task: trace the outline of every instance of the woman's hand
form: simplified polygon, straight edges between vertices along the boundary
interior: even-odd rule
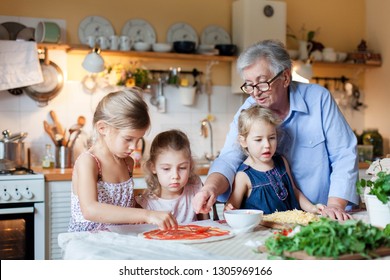
[[[176,218],[170,212],[156,211],[149,211],[151,212],[148,218],[148,219],[147,223],[157,225],[161,230],[176,229],[177,229],[178,225]]]
[[[353,219],[351,215],[345,212],[345,210],[337,205],[334,205],[330,204],[326,206],[325,205],[321,205],[324,207],[321,209],[319,209],[319,213],[323,216],[328,217],[334,220],[344,221],[345,220]]]
[[[209,213],[213,206],[216,201],[216,197],[214,193],[211,191],[204,189],[203,189],[197,193],[196,194],[193,198],[192,201],[193,208],[196,214],[202,213],[205,214]]]

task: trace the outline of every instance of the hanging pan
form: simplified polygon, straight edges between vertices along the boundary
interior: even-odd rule
[[[44,55],[44,59],[40,59],[40,63],[43,77],[44,81],[41,83],[29,86],[25,88],[25,91],[28,96],[37,102],[38,106],[42,107],[47,105],[48,101],[52,99],[58,95],[63,86],[63,73],[59,66],[53,62],[48,59],[47,50],[45,50]]]

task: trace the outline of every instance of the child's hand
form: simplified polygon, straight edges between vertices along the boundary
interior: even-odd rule
[[[224,208],[224,211],[230,210],[234,210],[235,208],[231,203],[227,203]]]
[[[151,211],[147,223],[157,225],[160,229],[164,230],[171,229],[176,229],[178,225],[176,218],[169,212],[157,211]]]

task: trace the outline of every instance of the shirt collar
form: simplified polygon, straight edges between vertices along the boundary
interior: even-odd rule
[[[308,108],[306,103],[301,94],[302,86],[300,86],[300,83],[292,81],[289,87],[290,111],[290,112],[295,111],[296,111],[308,114]]]

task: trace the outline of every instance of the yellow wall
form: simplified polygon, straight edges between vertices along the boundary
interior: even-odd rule
[[[87,16],[100,15],[110,20],[116,32],[120,33],[122,27],[127,20],[134,18],[141,18],[147,20],[155,29],[158,41],[162,42],[166,41],[166,33],[170,25],[179,22],[185,22],[193,26],[199,35],[205,27],[211,24],[216,24],[231,32],[231,10],[233,0],[144,0],[140,1],[112,0],[107,1],[95,0],[33,0],[1,0],[0,14],[14,16],[53,18],[65,19],[67,23],[67,39],[69,44],[78,44],[78,26],[81,20]],[[288,24],[297,36],[301,37],[300,29],[304,26],[306,30],[320,30],[315,39],[321,42],[328,47],[332,47],[339,51],[353,51],[364,36],[365,28],[365,0],[285,0],[287,7],[287,20]],[[221,63],[213,68],[213,83],[219,85],[230,85],[230,74],[229,63]],[[73,70],[68,73],[68,79],[81,79],[85,74],[80,66],[82,55],[69,56],[68,66]],[[315,69],[315,75],[355,75],[354,71],[345,69],[331,69]],[[195,67],[204,71],[206,63],[187,63],[171,61],[159,67],[180,66],[187,71]],[[109,62],[123,61],[123,57],[115,58],[105,59]],[[289,39],[287,43],[288,47],[295,48],[295,42]],[[145,63],[150,65],[150,61]]]

